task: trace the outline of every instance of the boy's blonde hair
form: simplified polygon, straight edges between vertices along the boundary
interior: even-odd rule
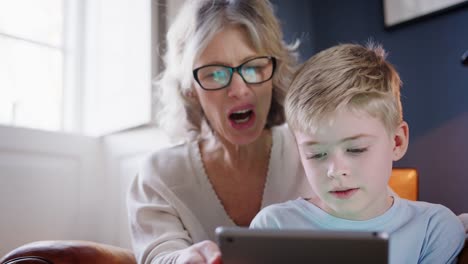
[[[160,125],[168,131],[173,140],[199,137],[206,120],[203,111],[197,100],[191,98],[193,79],[193,65],[201,53],[217,33],[230,26],[239,26],[246,30],[252,45],[258,53],[275,57],[277,61],[277,65],[273,79],[273,93],[271,105],[267,120],[266,127],[271,127],[285,122],[283,104],[287,89],[289,88],[296,65],[296,50],[299,42],[289,45],[283,42],[283,37],[279,22],[274,13],[273,7],[268,0],[186,0],[178,15],[167,33],[167,51],[164,56],[165,68],[155,83],[162,106],[157,116]]]
[[[285,112],[287,121],[291,129],[306,133],[315,131],[320,123],[325,120],[333,122],[332,118],[333,114],[340,110],[364,112],[382,121],[386,129],[390,134],[403,121],[400,94],[401,80],[395,69],[386,59],[386,53],[382,47],[370,42],[366,47],[355,44],[341,44],[325,50],[315,55],[303,64],[294,77],[285,101]]]

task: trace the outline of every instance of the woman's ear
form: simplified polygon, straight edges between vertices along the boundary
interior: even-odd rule
[[[392,139],[394,144],[393,151],[393,161],[396,161],[402,158],[405,154],[407,150],[409,142],[409,127],[407,123],[408,122],[402,121],[398,127],[396,129]]]
[[[198,96],[196,90],[195,92],[195,88],[192,87],[192,88],[183,92],[184,97],[187,99],[190,104],[199,104],[198,100]]]
[[[191,89],[185,93],[187,97],[191,98],[192,99],[196,98],[197,96],[196,92],[192,89]]]

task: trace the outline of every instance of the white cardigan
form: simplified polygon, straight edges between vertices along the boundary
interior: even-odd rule
[[[128,198],[129,219],[134,250],[138,263],[172,263],[178,255],[178,251],[203,240],[215,240],[214,229],[219,226],[234,226],[235,224],[225,211],[205,172],[201,158],[198,142],[192,142],[172,147],[155,153],[145,160],[139,174],[132,183]],[[272,147],[267,178],[263,195],[262,208],[274,203],[282,202],[300,197],[310,197],[312,193],[302,168],[294,140],[286,125],[272,128]]]

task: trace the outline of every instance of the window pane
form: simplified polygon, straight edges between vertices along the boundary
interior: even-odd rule
[[[62,25],[63,21],[62,10],[62,0],[0,0],[0,33],[2,33],[49,44],[55,46],[61,46],[62,42]]]
[[[6,124],[51,130],[61,130],[62,83],[62,55],[61,51],[37,45],[22,41],[0,37],[0,123]]]

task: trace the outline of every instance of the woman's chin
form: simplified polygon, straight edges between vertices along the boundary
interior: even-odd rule
[[[231,135],[227,138],[232,144],[239,145],[247,145],[252,143],[256,141],[261,137],[263,129],[258,128],[256,127],[252,127],[252,128],[248,130],[244,130],[241,132],[237,131]]]

